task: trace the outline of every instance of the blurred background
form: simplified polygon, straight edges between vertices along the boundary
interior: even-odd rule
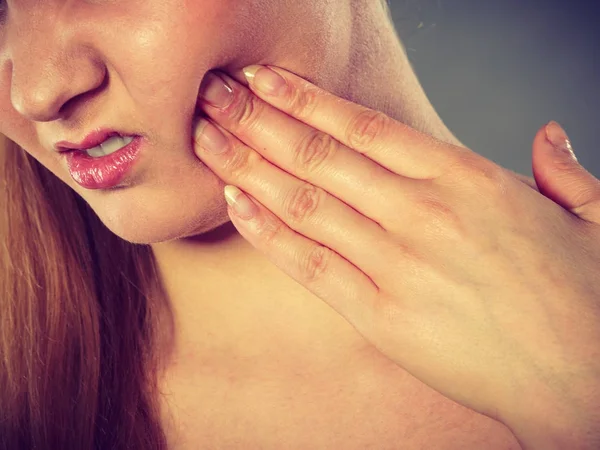
[[[410,60],[428,96],[447,125],[466,146],[504,167],[531,177],[531,144],[536,131],[549,120],[557,120],[568,133],[579,161],[589,171],[600,178],[600,124],[598,120],[600,106],[600,1],[564,0],[390,0],[393,18]]]

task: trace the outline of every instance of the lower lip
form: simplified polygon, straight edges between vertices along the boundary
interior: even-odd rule
[[[128,145],[113,153],[105,156],[94,158],[88,155],[83,151],[70,151],[66,153],[68,168],[72,178],[81,186],[87,189],[108,189],[113,187],[120,183],[124,177],[134,164],[139,154],[143,144],[142,137],[137,136]]]

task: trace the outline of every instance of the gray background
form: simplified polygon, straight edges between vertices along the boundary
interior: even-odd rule
[[[508,0],[390,0],[394,22],[413,66],[431,101],[449,127],[466,146],[506,168],[531,176],[531,144],[536,130],[549,120],[556,120],[565,128],[571,139],[576,155],[583,166],[600,179],[600,135],[595,134],[600,128],[597,121],[600,104],[600,62],[598,56],[600,48],[600,1]]]

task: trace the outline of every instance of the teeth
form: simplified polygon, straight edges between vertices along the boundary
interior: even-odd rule
[[[133,141],[133,137],[124,137],[116,136],[108,139],[98,146],[92,148],[85,151],[90,157],[101,157],[115,152],[128,145]]]

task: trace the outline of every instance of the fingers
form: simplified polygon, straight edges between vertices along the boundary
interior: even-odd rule
[[[579,164],[573,153],[570,141],[562,128],[555,122],[551,122],[539,130],[534,139],[532,162],[534,176],[539,189],[542,194],[583,219],[600,225],[600,181]]]
[[[217,90],[223,78],[232,92],[228,100],[220,104],[225,107],[213,107],[214,102],[200,101],[208,117],[220,125],[281,169],[330,193],[366,216],[380,223],[388,197],[398,195],[398,191],[409,192],[412,186],[411,181],[390,172],[385,168],[345,146],[329,135],[313,128],[286,114],[257,97],[249,90],[223,73],[205,82],[213,81],[208,88]]]
[[[371,317],[370,305],[376,304],[379,290],[375,283],[361,270],[332,250],[297,233],[262,205],[232,186],[227,186],[227,199],[230,206],[230,216],[239,233],[256,248],[266,255],[270,261],[314,294],[325,301],[335,310],[358,328],[364,327],[365,321]],[[238,207],[241,211],[241,217],[235,211]]]
[[[249,193],[290,228],[312,240],[327,246],[352,262],[360,261],[360,269],[370,273],[380,265],[380,259],[387,237],[384,230],[375,222],[351,208],[322,189],[295,177],[275,166],[219,125],[206,122],[196,127],[195,149],[199,157],[217,176],[228,184],[234,185]],[[211,138],[214,144],[216,131],[224,139],[219,145],[220,153],[214,153],[208,150],[210,145],[206,138]]]
[[[344,145],[369,158],[396,174],[415,179],[428,179],[437,177],[452,158],[450,146],[438,141],[403,124],[382,113],[338,97],[283,69],[271,66],[250,66],[246,72],[250,88],[257,96],[284,112],[308,125],[333,137]],[[275,77],[280,76],[286,84],[273,95],[259,89]]]

